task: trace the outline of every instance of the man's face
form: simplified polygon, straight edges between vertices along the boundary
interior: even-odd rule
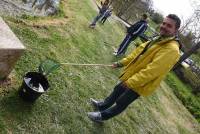
[[[160,27],[160,35],[163,36],[171,36],[175,35],[177,31],[176,28],[176,22],[174,20],[167,17],[163,20],[163,21]]]

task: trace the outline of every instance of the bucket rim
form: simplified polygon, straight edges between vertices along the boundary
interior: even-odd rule
[[[24,75],[23,80],[24,84],[30,89],[28,90],[31,90],[38,93],[43,93],[47,91],[50,86],[48,80],[46,76],[39,72],[28,72]],[[30,86],[26,81],[26,78],[33,78],[34,77],[40,77],[41,82],[38,82],[42,87],[44,91],[39,91]]]

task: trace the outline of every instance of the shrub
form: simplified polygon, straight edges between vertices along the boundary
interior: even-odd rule
[[[200,75],[199,77],[196,73],[192,72],[193,71],[189,68],[185,68],[187,69],[182,68],[183,72],[183,75],[185,76],[183,76],[186,81],[188,81],[192,88],[195,93],[200,92]]]
[[[177,76],[173,73],[169,73],[167,76],[165,81],[166,81],[169,86],[170,86],[177,97],[178,98],[182,101],[183,104],[190,112],[198,121],[199,123],[200,121],[200,100],[198,95],[194,95],[191,91],[192,91],[191,87],[185,84],[179,80]]]

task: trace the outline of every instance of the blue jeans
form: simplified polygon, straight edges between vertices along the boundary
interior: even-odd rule
[[[120,84],[116,85],[113,91],[102,103],[98,105],[98,107],[101,113],[103,121],[111,118],[119,114],[125,110],[128,106],[130,104],[140,96],[140,95],[133,91],[133,90],[126,88],[121,84],[123,83],[118,83]],[[115,104],[113,107],[112,105],[115,103]]]
[[[125,54],[126,51],[128,47],[131,42],[131,41],[135,40],[137,36],[133,36],[129,34],[128,33],[120,45],[117,51],[117,55]]]

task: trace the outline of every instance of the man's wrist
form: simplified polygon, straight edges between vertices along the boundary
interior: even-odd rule
[[[117,67],[123,67],[123,64],[119,62],[116,62]]]

